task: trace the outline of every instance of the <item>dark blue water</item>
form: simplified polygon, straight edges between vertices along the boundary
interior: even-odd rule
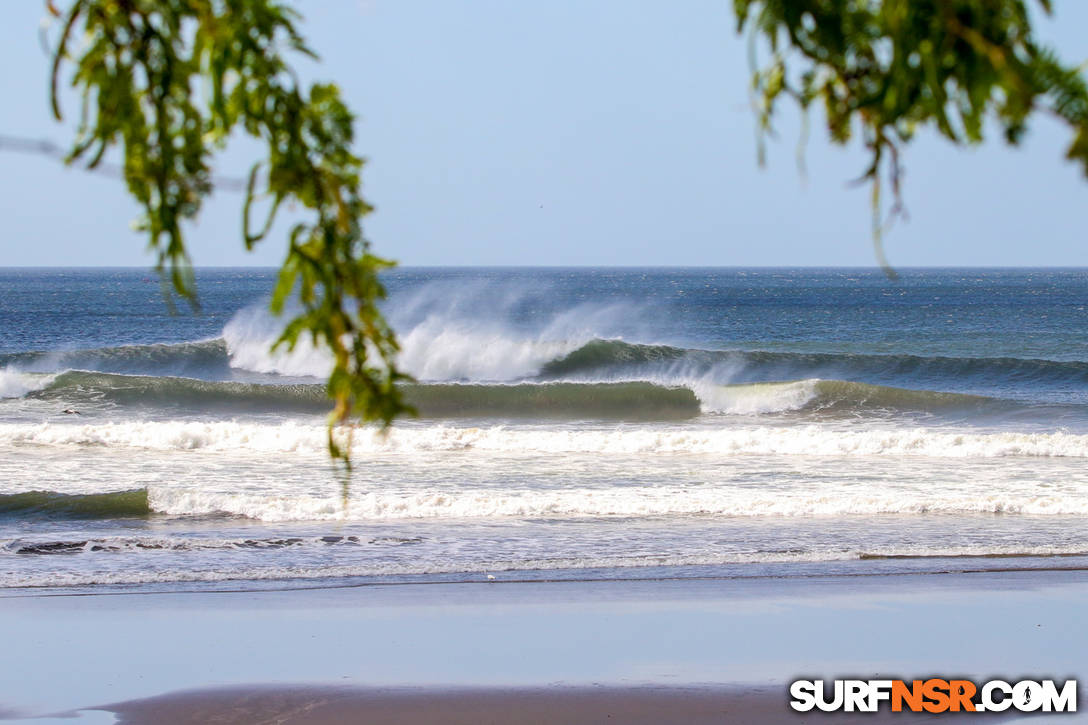
[[[208,269],[198,271],[200,314],[194,314],[186,301],[174,299],[176,314],[172,313],[159,278],[153,271],[142,269],[79,268],[75,269],[0,269],[0,353],[98,348],[157,342],[178,342],[218,337],[227,321],[239,310],[268,295],[276,273],[268,269]]]
[[[524,328],[539,326],[557,313],[582,304],[620,304],[638,310],[636,318],[612,322],[618,333],[646,333],[650,342],[668,342],[702,347],[824,352],[984,357],[1003,356],[1068,361],[1088,361],[1088,270],[903,269],[898,281],[891,281],[878,271],[858,269],[587,269],[397,269],[385,276],[393,299],[427,285],[447,285],[447,292],[402,317],[407,323],[450,303],[466,314],[499,315]],[[275,269],[202,269],[197,274],[201,314],[192,314],[184,301],[178,301],[179,314],[170,314],[157,275],[145,269],[7,269],[0,269],[0,352],[88,348],[156,342],[177,342],[217,337],[233,313],[266,297],[275,278]],[[496,295],[509,298],[502,309],[495,310]]]

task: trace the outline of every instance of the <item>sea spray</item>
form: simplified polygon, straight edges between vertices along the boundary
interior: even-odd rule
[[[37,390],[49,384],[52,376],[28,374],[12,368],[0,368],[0,398],[19,398],[30,392]]]
[[[406,371],[423,381],[518,381],[537,375],[549,362],[567,355],[596,339],[630,333],[642,326],[647,313],[645,306],[631,302],[615,303],[583,302],[542,311],[543,301],[552,297],[547,286],[535,283],[518,286],[495,283],[454,284],[442,282],[426,284],[398,295],[388,304],[388,315],[397,330],[401,347],[400,363]]]
[[[302,335],[292,351],[285,346],[273,347],[283,330],[286,318],[276,317],[267,312],[263,306],[251,306],[235,314],[223,329],[223,337],[229,356],[231,367],[252,372],[300,377],[327,378],[333,367],[331,355],[325,350],[314,346],[308,338]]]
[[[464,283],[436,282],[401,291],[385,305],[385,314],[395,328],[401,348],[399,366],[421,381],[516,381],[535,375],[549,362],[570,353],[596,338],[615,335],[618,330],[637,330],[646,311],[634,303],[579,303],[542,314],[535,308],[549,295],[546,286],[528,284],[521,286],[482,282]],[[254,372],[291,376],[326,377],[332,365],[327,353],[302,339],[292,351],[271,348],[281,332],[285,318],[271,316],[260,303],[237,312],[223,329],[223,338],[228,349],[232,368]]]

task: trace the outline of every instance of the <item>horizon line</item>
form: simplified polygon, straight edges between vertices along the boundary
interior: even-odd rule
[[[819,270],[838,269],[882,272],[880,265],[701,265],[679,264],[462,264],[405,264],[393,266],[389,270],[432,269],[593,269],[747,269],[808,269]],[[946,270],[957,269],[992,270],[1088,270],[1088,265],[900,265],[891,266],[893,270]],[[144,270],[150,273],[156,273],[154,266],[136,265],[0,265],[1,270]],[[193,265],[192,270],[240,269],[257,270],[278,270],[282,268],[274,265]]]

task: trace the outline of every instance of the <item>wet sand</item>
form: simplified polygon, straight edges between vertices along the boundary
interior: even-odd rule
[[[446,725],[475,725],[516,723],[520,725],[618,725],[660,725],[668,723],[699,725],[746,723],[770,725],[812,723],[899,723],[965,721],[968,716],[916,716],[910,713],[854,714],[799,714],[789,709],[782,689],[638,688],[592,688],[417,690],[363,690],[344,688],[286,688],[254,687],[177,693],[109,706],[123,725],[201,725],[209,723],[300,725],[341,725],[345,723],[420,725],[435,723]],[[1008,715],[983,717],[983,722],[1009,721]]]
[[[131,723],[206,722],[531,723],[578,722],[848,722],[843,716],[801,715],[787,710],[786,684],[796,678],[958,676],[978,679],[1086,678],[1084,652],[1088,651],[1088,571],[1027,571],[966,574],[798,578],[387,585],[271,591],[81,593],[77,596],[10,590],[0,598],[5,647],[0,662],[0,710],[19,717],[107,709]],[[881,716],[861,715],[868,722],[882,722]],[[1069,725],[1080,717],[1058,716]],[[912,721],[897,713],[894,722]]]

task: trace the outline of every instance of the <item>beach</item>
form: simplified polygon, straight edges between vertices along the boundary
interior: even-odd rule
[[[1022,572],[774,580],[768,579],[386,585],[251,592],[241,591],[59,596],[17,591],[0,598],[6,634],[5,701],[14,714],[31,715],[77,711],[89,718],[102,708],[131,723],[170,722],[223,722],[332,722],[353,712],[369,722],[467,722],[484,714],[494,722],[849,722],[826,714],[804,716],[787,710],[787,682],[805,676],[916,677],[948,672],[974,679],[1047,675],[1062,679],[1077,675],[1088,636],[1081,609],[1088,593],[1088,574],[1082,571]],[[914,721],[909,713],[885,713],[888,722]],[[856,715],[860,719],[883,723],[881,716]],[[1077,722],[1075,716],[1059,715],[1059,722]]]

